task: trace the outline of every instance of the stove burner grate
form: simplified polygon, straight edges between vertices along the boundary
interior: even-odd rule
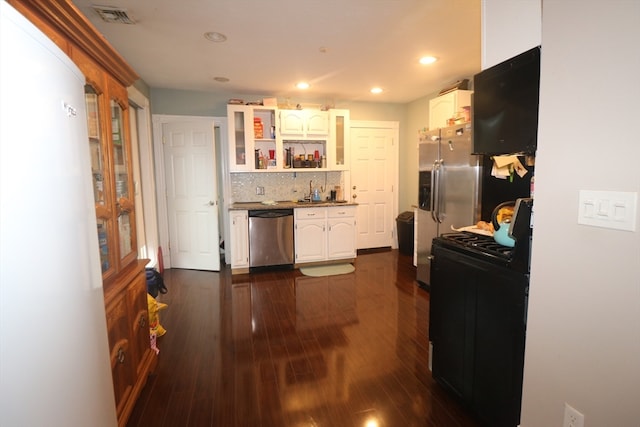
[[[476,253],[483,254],[492,257],[496,257],[508,262],[512,259],[514,249],[509,247],[503,246],[495,242],[492,237],[468,232],[461,232],[457,233],[446,233],[441,236],[442,241],[458,247],[466,248]]]

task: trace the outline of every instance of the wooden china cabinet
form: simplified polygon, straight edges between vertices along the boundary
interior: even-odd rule
[[[155,366],[156,356],[150,347],[146,290],[145,266],[148,260],[138,259],[136,238],[133,177],[129,122],[129,107],[126,87],[131,85],[138,76],[70,0],[7,0],[10,4],[28,18],[55,42],[72,60],[86,76],[85,94],[88,137],[90,147],[97,228],[101,261],[107,325],[118,425],[125,425],[149,374]]]

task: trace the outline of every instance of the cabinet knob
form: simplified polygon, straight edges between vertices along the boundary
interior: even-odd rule
[[[357,194],[353,194],[352,197],[354,199],[358,198],[357,197]]]
[[[143,314],[141,314],[139,319],[138,324],[141,329],[146,327],[147,324],[145,315]]]
[[[126,352],[125,351],[121,346],[118,350],[117,355],[117,359],[118,363],[123,364],[125,361]]]

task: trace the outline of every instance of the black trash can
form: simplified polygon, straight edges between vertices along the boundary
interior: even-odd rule
[[[398,244],[399,250],[402,254],[413,255],[414,247],[414,213],[410,211],[406,211],[397,216],[396,222],[397,220]]]

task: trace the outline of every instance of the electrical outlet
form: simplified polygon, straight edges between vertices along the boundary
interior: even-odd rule
[[[262,186],[257,186],[256,189],[256,195],[262,195],[266,194],[264,192],[264,187]]]
[[[570,404],[565,403],[564,420],[563,427],[584,427],[584,415],[569,405]]]

